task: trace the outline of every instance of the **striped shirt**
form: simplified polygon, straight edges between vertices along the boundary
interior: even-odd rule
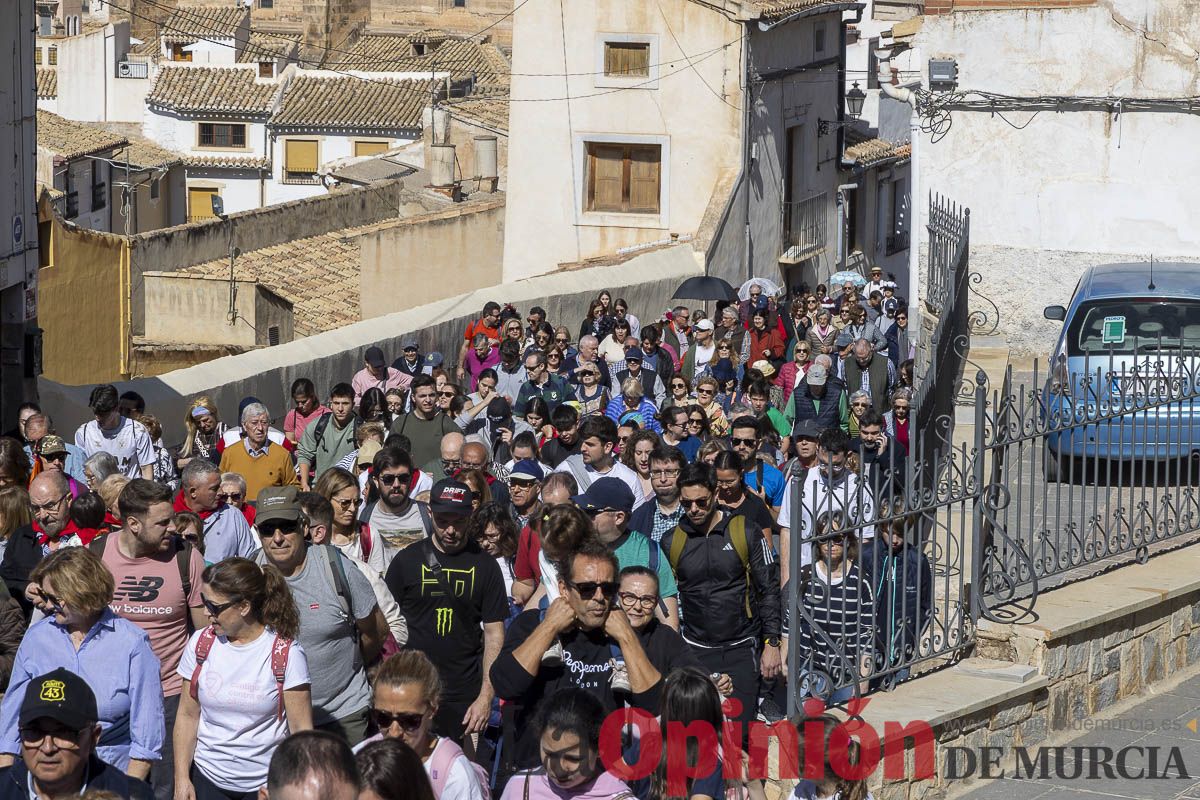
[[[839,578],[830,580],[824,563],[814,564],[802,598],[803,618],[800,627],[800,650],[807,668],[827,674],[839,685],[851,683],[859,677],[845,673],[847,669],[857,670],[862,655],[872,651],[875,637],[874,601],[870,586],[862,577],[857,565],[853,565]]]

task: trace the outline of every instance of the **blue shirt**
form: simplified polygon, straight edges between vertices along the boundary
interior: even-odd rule
[[[96,752],[99,758],[123,771],[127,769],[130,759],[157,760],[161,757],[165,734],[160,666],[144,630],[105,608],[99,620],[86,635],[78,651],[73,647],[68,631],[51,617],[40,620],[28,629],[17,651],[9,686],[0,705],[0,752],[19,755],[21,751],[18,724],[19,711],[28,685],[32,679],[62,667],[82,677],[95,693],[102,732]]]
[[[767,504],[778,509],[782,503],[786,486],[786,482],[782,472],[775,467],[761,461],[743,475],[744,483],[750,489],[758,491],[758,466],[761,464],[764,488]]]
[[[628,409],[622,396],[618,395],[610,401],[605,412],[606,416],[619,424],[621,418],[627,413],[635,413],[642,421],[641,428],[661,434],[661,426],[656,417],[658,409],[652,402],[644,398],[640,402],[638,409]]]

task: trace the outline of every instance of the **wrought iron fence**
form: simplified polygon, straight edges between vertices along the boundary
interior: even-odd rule
[[[779,261],[785,264],[797,264],[820,255],[826,250],[827,244],[826,231],[829,206],[827,193],[817,193],[801,201],[784,203],[781,210],[783,238],[781,255]]]
[[[1009,367],[997,387],[968,357],[971,334],[987,328],[969,307],[975,281],[968,264],[969,212],[934,196],[930,201],[928,268],[925,302],[937,321],[921,347],[907,437],[896,419],[859,418],[860,440],[853,443],[840,430],[823,433],[819,461],[789,485],[786,534],[781,538],[788,588],[790,707],[809,694],[838,705],[864,692],[889,688],[912,674],[951,662],[971,650],[979,618],[1013,622],[1031,613],[1040,592],[1200,540],[1200,348],[1200,324],[1177,302],[1144,301],[1134,337],[1119,346],[1097,327],[1092,344],[1058,356],[1047,373],[1035,364],[1031,374],[1017,377]],[[956,413],[972,426],[955,429]],[[985,325],[996,325],[994,305]]]

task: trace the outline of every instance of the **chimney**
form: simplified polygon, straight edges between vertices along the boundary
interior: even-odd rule
[[[498,179],[498,144],[497,137],[493,135],[474,136],[475,177],[479,184],[481,190],[489,193],[497,191]]]
[[[461,199],[460,188],[455,179],[455,171],[456,161],[454,145],[433,143],[429,149],[429,162],[431,177],[431,188],[457,202]]]

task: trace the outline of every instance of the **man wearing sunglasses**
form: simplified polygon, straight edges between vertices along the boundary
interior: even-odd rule
[[[776,678],[781,672],[781,601],[779,568],[775,554],[761,527],[745,517],[721,510],[716,493],[716,478],[711,466],[701,463],[688,465],[678,479],[684,514],[678,527],[664,535],[661,546],[675,572],[680,591],[682,634],[707,672],[729,674],[733,682],[733,698],[741,703],[739,719],[746,722],[755,718],[761,680]]]
[[[370,480],[374,487],[377,498],[364,505],[358,519],[367,526],[373,547],[383,547],[383,564],[390,564],[396,553],[408,546],[433,535],[433,523],[427,504],[415,499],[413,491],[415,468],[408,451],[396,446],[386,446],[374,455]]]
[[[297,640],[304,649],[312,682],[313,721],[316,728],[338,734],[354,745],[366,737],[370,693],[364,669],[381,651],[388,627],[368,580],[332,545],[311,545],[296,486],[264,488],[257,497],[257,528],[263,546],[257,563],[274,565],[285,578],[297,607],[304,610]]]
[[[504,641],[504,621],[508,615],[507,591],[497,560],[482,551],[468,535],[466,523],[472,512],[472,490],[465,484],[452,478],[437,482],[431,490],[429,507],[434,528],[432,536],[399,552],[392,561],[385,579],[408,624],[408,648],[423,651],[438,668],[444,687],[434,724],[437,731],[462,745],[466,735],[482,732],[487,724],[494,696],[489,671]]]
[[[505,638],[504,646],[490,672],[497,695],[512,703],[517,740],[514,759],[516,768],[531,768],[538,764],[538,737],[529,720],[543,699],[564,688],[578,688],[597,696],[608,713],[622,707],[625,702],[657,714],[662,675],[651,663],[667,663],[668,653],[647,654],[626,616],[616,603],[618,567],[617,559],[608,546],[594,539],[588,540],[566,559],[558,580],[560,594],[543,613],[535,608],[524,612],[513,621]],[[617,694],[611,685],[618,654],[627,671],[630,692]],[[543,664],[542,657],[555,641],[561,642],[563,657],[556,665]]]
[[[9,767],[0,769],[0,796],[7,800],[21,798],[75,797],[90,793],[110,794],[125,800],[151,800],[154,796],[149,785],[142,781],[128,776],[96,755],[96,746],[101,734],[95,694],[81,677],[62,667],[33,679],[26,689],[19,712],[18,722],[21,742],[21,759]]]
[[[858,534],[859,541],[864,544],[875,535],[874,519],[875,507],[874,499],[869,489],[860,484],[859,477],[846,464],[848,455],[853,451],[850,437],[838,428],[821,431],[818,440],[816,468],[810,469],[801,477],[790,477],[777,517],[777,523],[780,528],[780,559],[783,584],[787,583],[790,577],[792,510],[792,481],[801,480],[803,504],[800,513],[801,532],[797,542],[811,537],[813,521],[823,514],[842,513],[848,527],[853,524],[862,525]],[[805,545],[800,558],[802,566],[812,563],[812,547]]]

